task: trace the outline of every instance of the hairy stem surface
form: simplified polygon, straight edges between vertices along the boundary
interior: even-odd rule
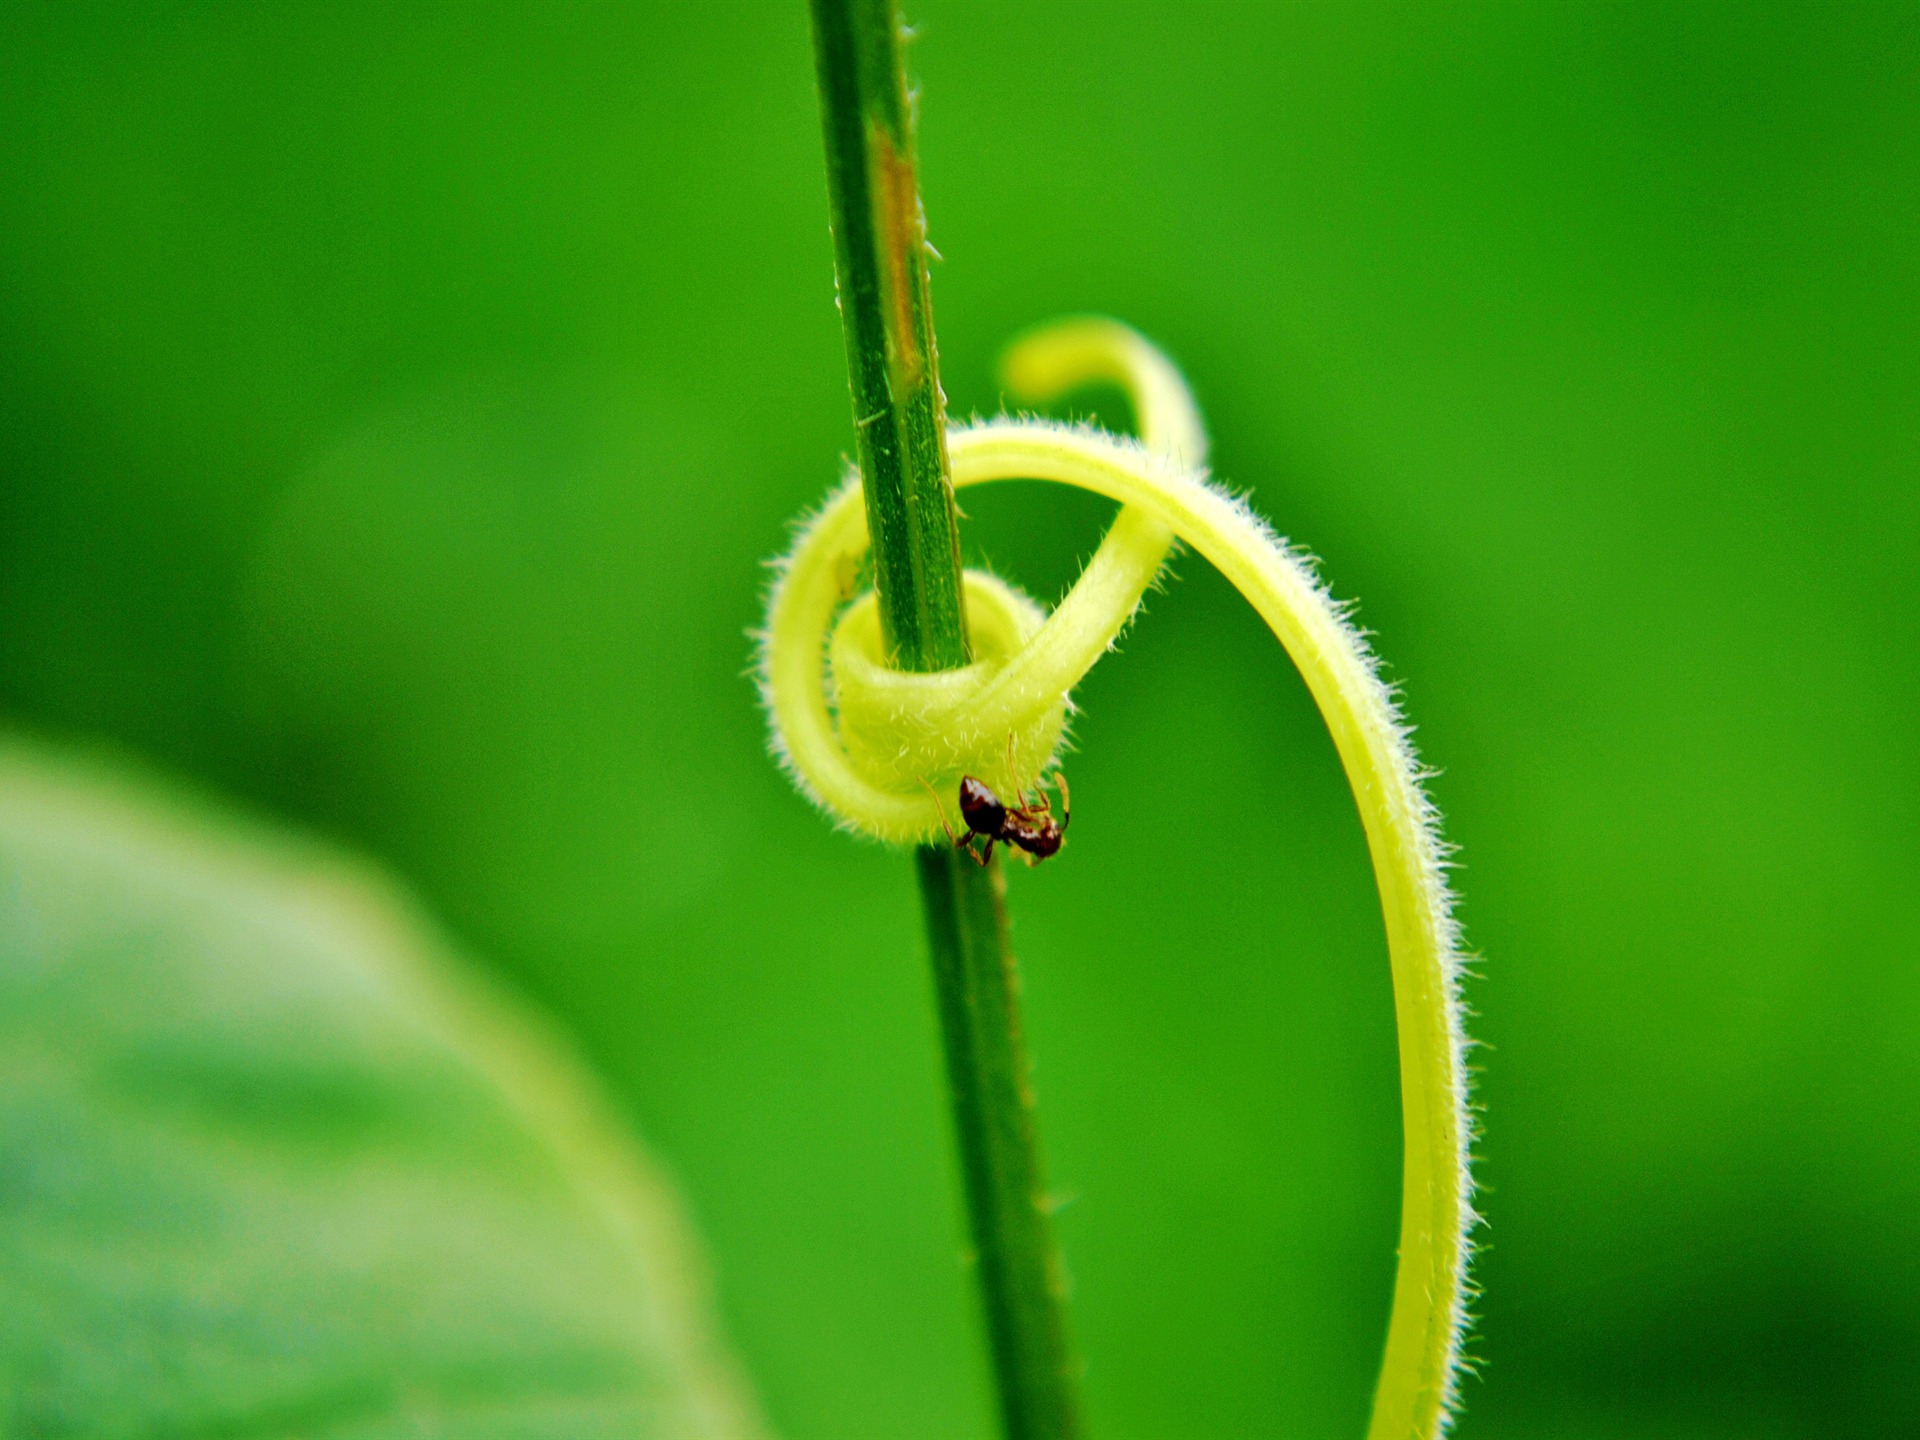
[[[895,6],[891,0],[812,0],[838,286],[852,393],[857,453],[872,551],[881,630],[887,657],[901,671],[958,670],[971,656],[927,277],[927,250]],[[948,846],[928,845],[916,852],[970,1222],[1004,1424],[1009,1440],[1063,1440],[1076,1434],[1074,1369],[1065,1333],[1060,1265],[1047,1212],[1018,1012],[1018,989],[998,867],[980,867]]]

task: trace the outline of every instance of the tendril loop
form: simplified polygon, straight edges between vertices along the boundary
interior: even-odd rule
[[[943,830],[933,793],[952,793],[963,772],[1017,794],[1054,763],[1074,688],[1130,621],[1178,537],[1211,562],[1255,607],[1302,673],[1336,745],[1364,825],[1385,921],[1397,1013],[1405,1143],[1399,1269],[1369,1440],[1429,1440],[1443,1431],[1454,1406],[1473,1215],[1459,977],[1463,966],[1437,819],[1395,701],[1363,639],[1302,557],[1203,473],[1206,438],[1188,389],[1170,362],[1135,332],[1110,320],[1075,320],[1035,332],[1014,345],[1004,365],[1008,391],[1037,403],[1094,380],[1117,382],[1131,395],[1141,440],[1033,420],[999,419],[952,430],[947,438],[955,488],[1019,478],[1062,482],[1119,500],[1122,509],[1079,579],[1050,614],[997,577],[969,570],[964,587],[976,659],[962,670],[908,675],[886,665],[875,598],[852,594],[869,538],[857,478],[849,478],[803,526],[772,587],[758,670],[777,753],[800,789],[847,828],[895,843],[933,841]]]
[[[975,659],[967,668],[924,675],[895,670],[886,661],[874,595],[845,603],[869,541],[857,478],[851,476],[802,530],[773,587],[760,665],[763,694],[773,723],[776,751],[800,788],[845,827],[890,842],[928,841],[943,833],[938,808],[927,792],[948,793],[969,773],[1011,793],[1030,786],[1054,761],[1064,734],[1072,690],[1127,625],[1172,548],[1173,530],[1151,507],[1126,504],[1078,581],[1050,615],[998,577],[970,569],[963,578]],[[1198,463],[1206,452],[1204,430],[1186,385],[1169,361],[1134,331],[1113,321],[1086,319],[1048,327],[1015,344],[1004,366],[1008,389],[1037,403],[1094,380],[1115,382],[1128,392],[1147,444],[1157,449],[1161,464]],[[1037,422],[1001,422],[952,431],[950,442],[955,487],[1021,477],[1028,472],[974,443],[976,437],[1006,431],[1053,435],[1057,428]]]

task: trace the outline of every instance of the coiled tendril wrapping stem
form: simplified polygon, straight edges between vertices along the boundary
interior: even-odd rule
[[[1399,1268],[1368,1440],[1422,1440],[1442,1433],[1454,1406],[1473,1214],[1459,979],[1462,963],[1436,817],[1397,706],[1365,642],[1303,558],[1242,503],[1205,478],[1205,435],[1188,389],[1170,362],[1135,332],[1110,320],[1073,320],[1031,334],[1011,349],[1005,368],[1009,391],[1038,402],[1095,379],[1118,382],[1131,393],[1142,440],[1033,420],[998,419],[949,432],[954,487],[1025,477],[1073,485],[1120,501],[1122,510],[1071,591],[1050,614],[998,578],[970,570],[964,579],[977,659],[963,670],[911,675],[885,666],[874,597],[850,594],[868,541],[857,477],[844,484],[801,529],[770,593],[759,671],[776,751],[800,788],[843,826],[891,843],[928,842],[943,834],[933,791],[950,794],[963,772],[1017,793],[1051,766],[1064,729],[1072,689],[1126,627],[1178,537],[1216,566],[1254,606],[1299,668],[1330,730],[1363,820],[1385,920],[1396,1005],[1405,1143]]]

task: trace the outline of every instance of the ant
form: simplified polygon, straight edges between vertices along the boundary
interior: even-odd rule
[[[1024,792],[1017,794],[1018,804],[1006,805],[987,784],[972,775],[961,777],[958,805],[968,830],[964,836],[955,834],[930,786],[923,785],[934,798],[943,828],[956,848],[964,850],[982,866],[989,864],[996,841],[1025,850],[1030,866],[1059,853],[1070,818],[1070,792],[1063,775],[1056,771],[1053,778],[1061,793],[1062,811],[1057,821],[1053,818],[1050,799],[1037,785],[1030,801]],[[972,842],[977,836],[987,837],[984,852],[975,852]]]

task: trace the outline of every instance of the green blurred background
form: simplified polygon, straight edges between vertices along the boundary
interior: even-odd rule
[[[1920,1435],[1920,784],[1920,8],[1912,5],[916,3],[923,163],[946,382],[957,413],[997,408],[992,359],[1013,330],[1066,311],[1103,310],[1139,324],[1183,361],[1216,430],[1218,470],[1327,564],[1403,682],[1461,858],[1483,1070],[1484,1296],[1464,1437]],[[776,1426],[791,1440],[986,1436],[990,1427],[913,892],[903,858],[832,834],[770,766],[745,669],[767,557],[833,478],[850,436],[804,5],[791,3],[110,4],[8,0],[0,10],[0,706],[12,727],[125,749],[387,857],[509,981],[568,1024],[684,1184],[714,1253],[726,1318]],[[1385,954],[1358,825],[1305,692],[1249,612],[1196,559],[1081,695],[1073,850],[1012,888],[1095,1437],[1357,1436],[1384,1327],[1396,1219],[1398,1118]],[[1104,522],[1093,503],[1020,485],[969,500],[968,546],[1045,597],[1059,593]]]

